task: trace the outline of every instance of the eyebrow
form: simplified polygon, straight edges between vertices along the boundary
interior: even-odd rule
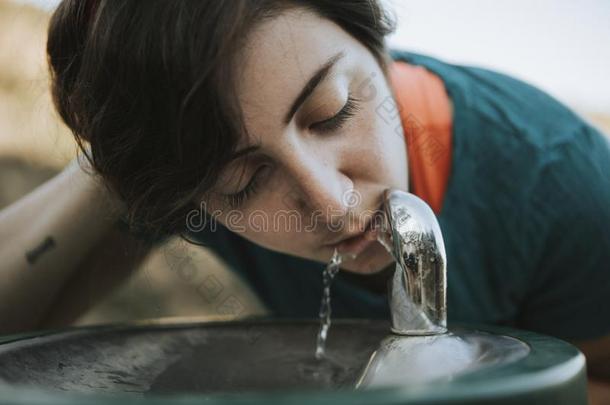
[[[340,51],[327,60],[323,65],[321,65],[311,77],[293,102],[289,110],[284,118],[284,124],[287,125],[292,119],[296,112],[305,101],[314,91],[321,82],[327,77],[334,66],[339,60],[345,56],[345,51]],[[259,145],[252,145],[235,152],[230,158],[229,161],[233,161],[241,157],[259,150],[261,146]]]
[[[284,119],[284,124],[287,125],[291,120],[295,113],[308,97],[311,95],[318,85],[321,82],[328,76],[333,66],[345,55],[345,51],[340,51],[329,59],[320,67],[317,70],[308,81],[294,101]]]

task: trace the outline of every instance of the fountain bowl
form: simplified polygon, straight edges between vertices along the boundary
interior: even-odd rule
[[[0,404],[199,404],[203,399],[215,404],[323,403],[354,404],[513,404],[529,403],[561,405],[586,404],[585,358],[575,347],[561,340],[530,332],[498,327],[450,325],[450,334],[437,336],[399,337],[390,334],[389,321],[337,319],[333,321],[327,341],[327,359],[316,360],[314,356],[319,320],[289,320],[255,319],[232,321],[225,319],[180,319],[135,322],[126,324],[73,328],[0,337]]]

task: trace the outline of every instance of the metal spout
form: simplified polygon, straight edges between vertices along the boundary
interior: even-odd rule
[[[423,200],[412,194],[395,189],[389,189],[384,192],[383,209],[387,226],[382,226],[382,233],[386,246],[396,261],[395,273],[389,282],[389,295],[392,323],[392,332],[402,335],[430,335],[446,333],[446,257],[443,239],[436,217],[432,210]]]

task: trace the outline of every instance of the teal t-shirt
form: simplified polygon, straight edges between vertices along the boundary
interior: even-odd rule
[[[508,325],[570,339],[594,338],[610,333],[610,144],[602,134],[549,95],[519,80],[485,69],[450,64],[431,57],[391,49],[392,58],[424,67],[442,79],[454,107],[452,142],[452,167],[439,221],[445,242],[448,274],[447,301],[449,322],[470,322]],[[208,227],[189,234],[189,238],[209,247],[249,284],[276,317],[317,318],[322,289],[322,271],[324,264],[268,250],[253,243],[217,224],[214,233]],[[332,312],[335,317],[390,318],[385,292],[374,292],[354,281],[355,277],[340,271],[332,287]]]

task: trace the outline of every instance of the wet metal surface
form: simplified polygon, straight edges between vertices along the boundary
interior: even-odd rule
[[[391,247],[390,251],[396,262],[396,269],[392,280],[389,285],[392,331],[398,334],[416,336],[446,333],[446,320],[447,316],[446,299],[446,254],[440,226],[432,209],[422,200],[413,194],[395,189],[386,189],[384,193],[383,207],[387,224],[387,232],[382,232],[382,236],[390,235],[383,244]]]

